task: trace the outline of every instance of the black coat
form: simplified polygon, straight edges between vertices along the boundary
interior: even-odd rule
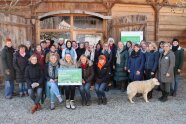
[[[33,88],[30,86],[35,82],[39,83],[39,87],[42,88],[44,83],[44,79],[43,81],[44,76],[41,68],[39,65],[40,64],[34,64],[36,65],[30,64],[26,67],[25,74],[25,79],[28,85],[28,89],[29,89]]]
[[[102,67],[101,71],[97,66],[96,69],[96,83],[109,83],[109,82],[111,75],[110,68],[109,64],[106,64]]]
[[[25,80],[24,76],[26,67],[28,64],[28,60],[30,55],[28,54],[27,54],[23,57],[21,56],[19,52],[17,52],[14,54],[13,61],[13,65],[16,72],[16,80],[18,83],[23,82],[25,82]]]
[[[2,59],[1,57],[2,61],[3,71],[5,80],[14,80],[15,78],[15,71],[13,67],[13,57],[14,51],[15,51],[13,47],[9,48],[6,46],[5,46],[2,51],[2,57],[1,55]],[[5,73],[8,72],[10,73]]]
[[[81,55],[85,54],[85,48],[78,48],[77,50],[76,48],[77,58],[77,62],[81,56]]]

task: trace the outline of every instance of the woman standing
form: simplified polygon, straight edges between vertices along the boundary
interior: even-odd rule
[[[170,92],[171,84],[174,79],[174,72],[175,60],[175,56],[173,52],[171,50],[171,44],[169,43],[164,43],[164,51],[165,52],[161,53],[159,60],[159,63],[158,78],[161,84],[160,87],[161,87],[162,95],[159,99],[160,101],[164,102],[168,100],[168,96]]]
[[[175,56],[175,60],[174,75],[174,80],[171,88],[172,90],[172,96],[176,96],[179,83],[179,76],[184,64],[184,49],[180,47],[179,40],[177,39],[173,39],[172,46],[172,51],[174,52]]]
[[[69,39],[66,43],[66,47],[62,52],[62,59],[65,59],[66,54],[70,54],[71,58],[72,56],[73,61],[76,61],[77,60],[77,56],[76,52],[74,48],[72,48],[72,43]]]
[[[82,84],[79,88],[82,99],[82,103],[83,107],[85,105],[89,106],[91,103],[90,99],[91,97],[90,92],[90,88],[94,75],[93,69],[93,65],[91,61],[89,60],[88,59],[85,55],[82,55],[80,58],[80,60],[78,64],[78,65],[82,70]]]
[[[70,109],[74,109],[76,108],[74,99],[75,95],[75,90],[76,86],[64,86],[65,93],[66,99],[66,108],[68,109],[72,108]],[[64,57],[64,60],[60,60],[60,67],[63,68],[77,68],[77,66],[76,61],[74,61],[70,54],[66,54]]]
[[[16,71],[16,80],[19,84],[19,93],[20,97],[23,97],[23,95],[28,96],[27,89],[28,91],[27,86],[27,84],[24,77],[26,67],[28,64],[28,60],[30,56],[27,52],[26,54],[26,46],[24,45],[19,45],[18,50],[19,51],[14,54],[13,63],[14,68]]]
[[[108,43],[104,43],[102,52],[100,53],[106,57],[107,61],[108,64],[111,65],[112,59],[112,53],[109,47]],[[113,65],[112,64],[112,66],[113,66]]]
[[[45,67],[45,54],[43,50],[42,49],[41,45],[36,45],[36,49],[33,55],[35,55],[37,58],[38,63],[40,66],[43,71]]]
[[[47,81],[46,90],[47,88],[47,95],[50,99],[51,101],[51,105],[50,109],[53,110],[55,109],[55,104],[54,106],[55,101],[55,97],[57,97],[57,98],[61,104],[62,102],[62,98],[58,88],[58,71],[59,65],[58,60],[57,62],[58,56],[56,55],[51,55],[49,59],[50,60],[48,64],[46,66],[45,76]]]
[[[105,90],[108,85],[110,76],[111,75],[110,72],[110,68],[108,64],[107,65],[107,60],[105,56],[104,55],[100,55],[98,59],[98,63],[96,69],[96,79],[95,88],[98,99],[98,105],[102,104],[105,105],[107,104],[107,99],[105,94]]]
[[[129,58],[128,64],[129,80],[132,81],[141,81],[143,78],[144,68],[145,60],[144,55],[141,51],[140,48],[141,47],[137,44],[134,45],[134,50],[132,52],[130,57]]]
[[[166,41],[160,41],[158,51],[160,52],[158,53],[163,53],[164,48],[163,47],[163,46],[165,42]]]
[[[122,92],[126,91],[127,85],[128,81],[127,83],[128,78],[127,73],[128,56],[128,52],[125,48],[124,50],[124,44],[122,42],[118,42],[118,48],[116,54],[116,60],[115,71],[114,80],[118,83],[120,84]]]
[[[25,79],[27,83],[28,87],[28,93],[30,97],[33,101],[34,102],[34,106],[32,107],[31,112],[34,113],[36,111],[41,109],[41,106],[39,102],[40,102],[42,95],[43,79],[43,72],[40,66],[37,62],[37,57],[34,55],[33,54],[30,58],[30,64],[26,67],[25,74]]]
[[[150,80],[148,79],[154,78],[157,71],[158,66],[159,54],[157,47],[155,43],[151,42],[149,45],[148,51],[145,53],[145,61],[146,59],[145,64],[145,80]],[[151,90],[148,94],[148,99],[151,99],[152,97],[152,92]]]
[[[29,56],[30,57],[33,53],[32,45],[30,41],[26,41],[25,43],[26,49],[27,47],[26,51]]]
[[[127,41],[126,46],[126,50],[128,51],[129,55],[130,56],[132,52],[133,51],[132,46],[133,45],[131,41]]]
[[[85,43],[81,42],[80,41],[79,46],[76,50],[77,56],[77,61],[79,61],[80,56],[86,53],[85,52],[84,44]]]

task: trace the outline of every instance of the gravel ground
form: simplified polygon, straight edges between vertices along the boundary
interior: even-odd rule
[[[101,124],[105,123],[110,124],[137,124],[135,123],[142,124],[186,124],[186,87],[186,79],[182,79],[177,97],[169,97],[169,101],[162,103],[157,100],[161,94],[156,91],[152,93],[154,97],[149,103],[145,103],[142,97],[135,98],[135,104],[131,104],[128,102],[126,93],[122,93],[118,90],[110,90],[107,94],[108,100],[108,104],[104,106],[105,105],[97,105],[95,92],[92,92],[92,100],[93,102],[91,106],[87,106],[83,107],[80,104],[80,96],[78,91],[76,92],[77,108],[76,110],[67,110],[64,105],[64,103],[61,105],[56,104],[56,109],[52,111],[49,108],[50,105],[48,99],[44,104],[42,110],[37,112],[33,114],[30,113],[30,107],[32,106],[32,102],[29,97],[20,98],[15,96],[13,99],[9,100],[4,99],[3,95],[2,86],[0,89],[1,94],[0,95],[0,124],[38,124],[36,123],[44,124],[48,124],[52,123],[56,124],[60,123],[61,124]]]

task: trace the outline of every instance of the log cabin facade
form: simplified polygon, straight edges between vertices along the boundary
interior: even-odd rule
[[[178,38],[181,42],[182,47],[186,47],[186,0],[17,0],[13,2],[9,1],[0,1],[0,17],[0,48],[2,48],[4,39],[8,36],[12,38],[15,47],[27,40],[31,41],[37,45],[42,39],[51,37],[52,36],[56,38],[63,37],[74,40],[80,40],[86,36],[100,37],[104,42],[110,37],[112,37],[118,41],[120,40],[120,31],[144,31],[144,40],[149,41],[153,41],[158,42],[163,40],[166,41],[172,41],[173,38]]]

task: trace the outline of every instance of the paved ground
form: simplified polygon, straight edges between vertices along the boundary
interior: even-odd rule
[[[169,97],[169,101],[164,103],[159,102],[157,99],[160,95],[160,93],[156,91],[153,94],[154,98],[149,103],[145,103],[142,98],[135,98],[136,104],[131,104],[128,102],[126,94],[122,93],[118,90],[111,90],[107,93],[108,99],[108,103],[105,107],[104,105],[97,106],[95,92],[92,92],[92,96],[93,104],[88,107],[82,107],[80,104],[80,98],[78,90],[77,93],[76,98],[77,100],[77,110],[68,110],[64,107],[64,103],[61,105],[57,105],[56,109],[52,111],[49,108],[49,102],[47,101],[45,102],[43,110],[37,112],[32,115],[30,112],[30,107],[32,106],[32,102],[29,97],[23,98],[15,97],[11,100],[5,100],[2,94],[3,94],[2,88],[0,88],[0,124],[38,124],[36,123],[45,124],[51,124],[49,123],[58,124],[105,124],[164,124],[186,124],[186,79],[181,81],[179,92],[177,98]]]

